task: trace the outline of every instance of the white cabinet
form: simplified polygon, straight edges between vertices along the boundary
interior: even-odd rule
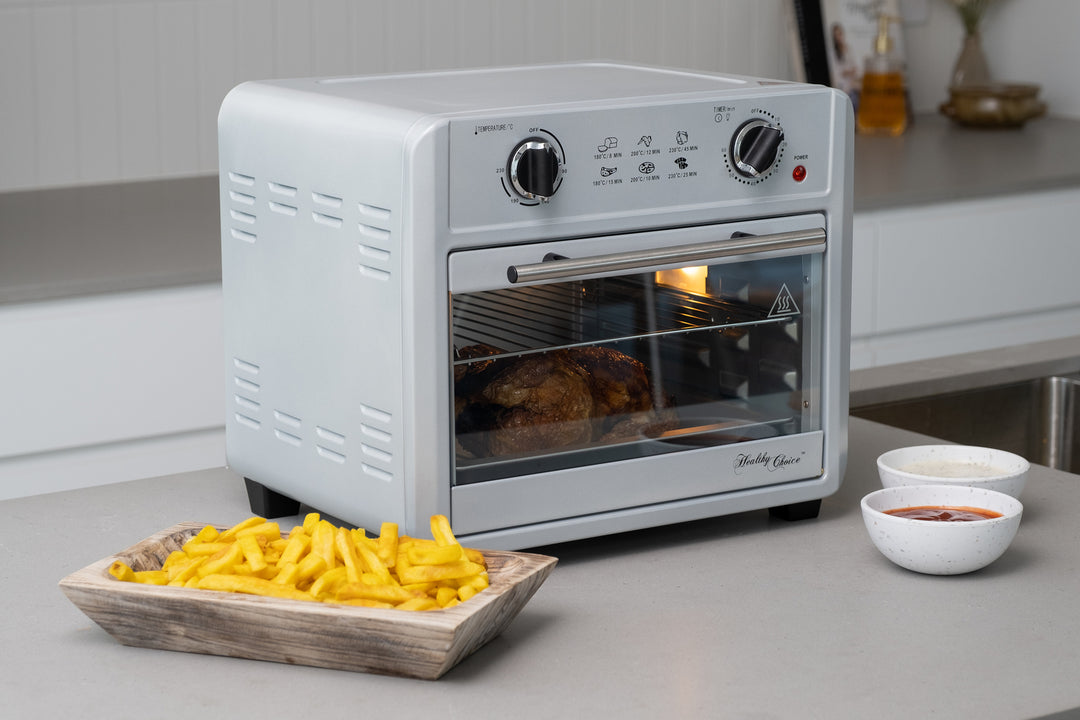
[[[852,275],[852,369],[859,369],[1080,334],[1080,188],[1064,189],[859,213],[854,217]]]
[[[75,488],[223,465],[224,388],[221,286],[197,285],[27,303],[0,305],[0,371],[3,413],[0,417],[0,499]]]

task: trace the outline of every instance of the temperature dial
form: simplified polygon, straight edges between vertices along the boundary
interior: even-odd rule
[[[748,178],[761,178],[769,172],[776,162],[780,148],[784,140],[784,134],[779,125],[771,123],[763,119],[753,119],[743,124],[736,132],[731,142],[730,152],[732,163],[739,174]]]
[[[546,202],[552,197],[558,188],[562,163],[557,146],[550,140],[539,137],[531,137],[518,144],[514,149],[508,161],[507,174],[513,191],[525,199]]]

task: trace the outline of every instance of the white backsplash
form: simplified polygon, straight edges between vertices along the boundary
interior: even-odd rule
[[[310,0],[0,0],[0,191],[214,173],[216,169],[216,114],[224,93],[243,80],[276,77],[355,74],[589,59],[609,59],[787,79],[792,77],[785,0]],[[1080,118],[1080,88],[1072,78],[1080,53],[1072,35],[1080,24],[1080,4],[1074,0],[1004,0],[992,7],[984,35],[993,70],[1008,79],[1041,82],[1053,113]],[[960,26],[946,0],[917,1],[922,22],[904,28],[915,111],[933,111],[944,98],[948,74],[960,45]]]
[[[352,74],[602,58],[775,77],[789,75],[783,0],[647,0],[551,0],[541,3],[518,0],[33,0],[0,0],[0,191],[208,173],[216,170],[216,113],[226,91],[243,80],[276,77]]]

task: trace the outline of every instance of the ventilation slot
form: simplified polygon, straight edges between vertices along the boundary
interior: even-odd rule
[[[322,440],[338,446],[343,446],[345,442],[345,436],[320,426],[316,426],[316,436]]]
[[[387,271],[367,265],[361,264],[359,268],[362,275],[375,280],[384,281],[388,281],[392,275]]]
[[[391,214],[388,209],[361,203],[359,206],[360,217],[363,224],[385,229],[389,227],[390,216]]]
[[[391,444],[393,439],[391,428],[392,414],[371,406],[360,404],[362,421],[361,430],[364,440],[359,447],[364,458],[361,464],[362,471],[366,474],[384,481],[393,481]]]
[[[275,437],[289,445],[296,447],[301,446],[302,442],[301,438],[295,435],[275,427],[274,431]]]
[[[316,426],[315,433],[317,439],[316,452],[319,456],[337,463],[344,463],[346,459],[344,452],[345,440],[345,436],[334,431],[321,426]]]
[[[243,231],[236,228],[230,228],[230,233],[232,238],[249,243],[254,243],[258,237],[253,233]]]
[[[360,254],[363,259],[373,262],[377,262],[388,263],[390,258],[390,252],[381,248],[360,244]]]
[[[235,418],[239,424],[256,430],[260,429],[261,421],[257,418],[261,409],[261,403],[253,397],[260,391],[260,384],[238,374],[234,376],[234,383],[238,390],[233,397],[236,408]],[[258,374],[258,366],[239,359],[235,357],[233,363],[236,369],[245,375],[254,376]]]
[[[344,454],[333,451],[320,445],[316,447],[316,451],[319,456],[336,463],[342,464],[345,462],[346,458]]]
[[[343,221],[341,218],[317,212],[313,212],[312,215],[314,221],[318,224],[336,229],[342,227]]]
[[[253,211],[256,204],[256,198],[252,191],[255,185],[255,180],[253,176],[232,171],[228,171],[227,176],[229,181],[234,185],[241,187],[243,191],[236,189],[229,189],[228,196],[233,205],[229,210],[229,215],[234,222],[246,225],[253,225],[257,219]],[[254,243],[257,235],[249,230],[234,226],[229,229],[232,238],[248,243]]]
[[[257,375],[260,369],[258,365],[238,358],[234,358],[233,363],[235,368],[240,371],[252,375]]]
[[[389,444],[392,438],[391,434],[379,429],[366,424],[361,424],[361,431],[365,436],[373,441]]]
[[[390,279],[390,257],[391,233],[387,230],[369,225],[361,224],[360,231],[359,256],[360,254],[359,269],[365,276],[384,281]]]
[[[299,428],[301,425],[301,420],[297,417],[279,410],[275,410],[274,413],[275,420],[284,425],[294,428]]]
[[[249,416],[239,413],[235,413],[235,419],[239,424],[255,430],[259,430],[261,424],[260,421]]]
[[[238,376],[234,376],[234,383],[240,388],[248,393],[258,393],[260,389],[260,385],[259,384]]]
[[[296,206],[269,200],[269,207],[271,211],[291,217],[296,216],[298,209]]]
[[[389,246],[391,236],[388,230],[383,229],[372,226],[360,224],[360,235],[366,242],[374,245]]]
[[[361,468],[363,472],[385,482],[389,482],[393,480],[393,474],[365,463],[362,463]]]
[[[366,444],[361,444],[361,451],[365,456],[379,462],[389,464],[392,460],[392,455],[388,452],[378,449]]]
[[[392,418],[391,414],[382,410],[361,403],[360,409],[363,416],[383,425],[387,425],[391,422]]]
[[[339,197],[324,194],[316,192],[312,192],[312,199],[315,204],[325,206],[331,208],[340,208],[343,203],[343,199]]]
[[[232,171],[228,171],[228,179],[234,184],[246,187],[253,187],[255,184],[255,180],[253,176],[248,175]]]
[[[295,197],[297,193],[297,189],[296,187],[274,182],[268,182],[267,185],[271,193],[288,197]]]

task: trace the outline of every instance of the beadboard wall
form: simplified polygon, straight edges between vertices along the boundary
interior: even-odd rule
[[[187,0],[0,0],[0,191],[199,174],[216,171],[216,114],[225,93],[244,79],[369,73],[602,58],[774,77],[789,76],[785,0],[546,0]]]
[[[216,113],[225,92],[242,80],[315,75],[341,75],[602,58],[783,79],[792,78],[787,0],[268,0],[0,0],[0,191],[216,173]],[[1080,89],[1073,77],[1080,50],[1073,37],[1080,24],[1080,4],[1074,0],[1003,0],[990,6],[983,34],[992,72],[1003,79],[1041,82],[1053,114],[1080,118]],[[959,49],[961,27],[947,0],[898,0],[907,21],[903,32],[915,111],[934,111],[944,98],[949,71]]]

